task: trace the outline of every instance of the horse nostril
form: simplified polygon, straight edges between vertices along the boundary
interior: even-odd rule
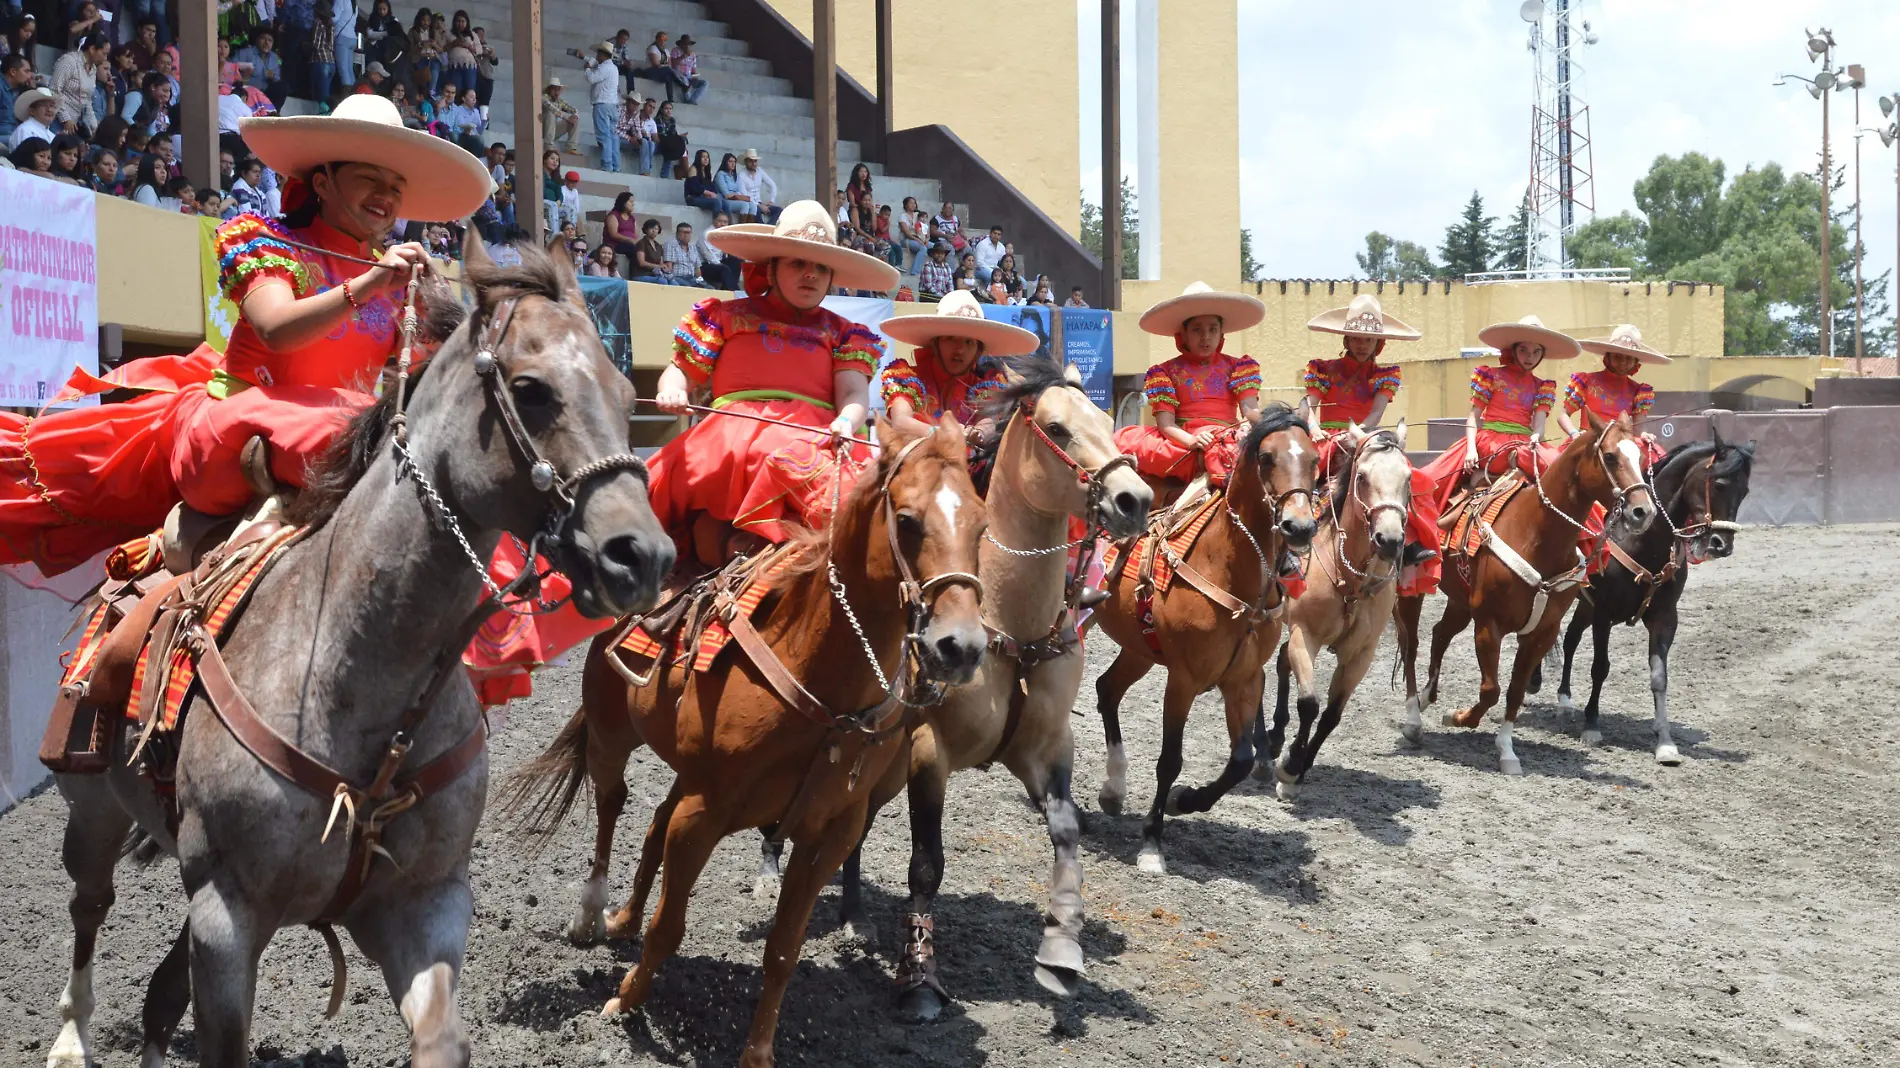
[[[631,572],[639,570],[642,560],[638,541],[633,535],[619,535],[608,539],[600,546],[599,555],[603,562],[624,571]]]
[[[1125,516],[1134,516],[1141,507],[1134,493],[1123,491],[1115,494],[1114,503],[1118,514]]]

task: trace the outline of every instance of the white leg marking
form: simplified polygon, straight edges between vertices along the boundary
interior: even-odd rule
[[[164,1052],[155,1044],[146,1044],[142,1050],[140,1060],[140,1068],[164,1068]]]
[[[89,1068],[92,1064],[90,1033],[90,1019],[94,1009],[91,969],[89,965],[72,971],[58,1004],[62,1027],[48,1057],[48,1068]]]
[[[1514,751],[1512,740],[1513,722],[1507,718],[1499,721],[1496,743],[1500,754],[1500,770],[1507,775],[1519,775],[1523,774],[1520,762]]]
[[[934,498],[937,506],[945,518],[948,533],[954,537],[956,529],[956,516],[962,504],[961,496],[947,486],[938,490]]]
[[[1123,744],[1113,743],[1108,746],[1106,763],[1107,777],[1098,795],[1098,805],[1103,812],[1110,815],[1119,815],[1122,811],[1127,792],[1126,779],[1128,764]]]
[[[1291,775],[1285,768],[1286,755],[1283,755],[1274,765],[1276,797],[1283,802],[1291,802],[1297,798],[1300,787],[1296,776]]]
[[[1683,759],[1671,736],[1667,710],[1666,665],[1659,656],[1652,655],[1650,659],[1652,692],[1654,697],[1656,743],[1655,758],[1658,763],[1667,766],[1681,765]]]
[[[447,963],[437,963],[415,975],[409,989],[400,1002],[401,1015],[413,1034],[427,1025],[440,1026],[438,1021],[455,1015],[455,996],[453,986],[453,971]]]
[[[583,944],[599,941],[605,934],[604,910],[607,900],[607,882],[605,877],[587,879],[582,886],[578,912],[568,928],[567,935],[571,941]]]
[[[1422,705],[1420,697],[1415,694],[1407,697],[1404,710],[1404,720],[1401,726],[1401,734],[1404,741],[1413,746],[1422,745]]]
[[[1152,842],[1144,841],[1137,858],[1137,869],[1145,874],[1166,875],[1166,864],[1160,849]]]

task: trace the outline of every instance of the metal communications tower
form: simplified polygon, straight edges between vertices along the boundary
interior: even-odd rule
[[[1593,165],[1588,106],[1578,98],[1576,87],[1582,71],[1575,59],[1581,48],[1598,42],[1587,19],[1579,22],[1580,33],[1573,31],[1571,17],[1581,0],[1524,0],[1518,13],[1529,24],[1528,47],[1533,63],[1533,93],[1529,195],[1531,223],[1528,270],[1565,270],[1573,265],[1566,246],[1579,224],[1579,212],[1594,213]]]

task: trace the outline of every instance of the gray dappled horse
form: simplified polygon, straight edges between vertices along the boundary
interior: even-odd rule
[[[445,345],[414,380],[405,418],[413,471],[401,466],[391,428],[398,389],[357,419],[292,510],[315,529],[267,571],[221,649],[232,678],[263,724],[359,786],[378,773],[412,707],[426,709],[400,766],[410,775],[483,729],[481,709],[458,661],[487,584],[471,558],[488,562],[505,532],[525,539],[553,530],[549,554],[573,582],[575,607],[597,618],[650,608],[675,552],[650,509],[639,463],[626,455],[633,387],[610,363],[580,298],[572,269],[526,249],[520,267],[498,268],[471,242],[468,269],[478,306],[458,328],[443,299],[429,302]],[[70,810],[62,857],[71,879],[75,950],[50,1066],[90,1064],[91,961],[97,933],[114,899],[113,870],[133,825],[178,860],[189,902],[188,923],[152,981],[145,1008],[143,1065],[158,1066],[189,997],[201,1064],[226,1068],[250,1064],[249,1032],[260,956],[279,928],[317,921],[333,904],[357,835],[323,833],[334,802],[268,768],[238,741],[195,688],[178,739],[175,837],[150,781],[127,765],[123,730],[105,774],[58,776]],[[478,753],[456,776],[389,821],[366,883],[334,919],[379,968],[409,1030],[416,1068],[468,1064],[469,1042],[454,1001],[472,910],[467,864],[487,789],[487,756]]]

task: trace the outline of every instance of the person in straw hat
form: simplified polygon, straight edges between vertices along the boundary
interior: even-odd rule
[[[890,339],[916,346],[912,359],[896,358],[883,370],[881,394],[892,422],[919,430],[948,412],[965,428],[973,479],[983,491],[999,430],[984,408],[1006,381],[1001,358],[1034,353],[1040,345],[1037,335],[1020,327],[984,318],[980,304],[970,292],[958,290],[945,296],[934,315],[914,315],[886,320],[881,329]]]
[[[1338,445],[1341,436],[1378,430],[1387,407],[1402,384],[1400,367],[1378,365],[1377,359],[1389,341],[1415,341],[1422,333],[1385,312],[1375,295],[1364,293],[1355,295],[1348,306],[1327,311],[1309,321],[1309,331],[1342,335],[1343,352],[1338,358],[1310,360],[1304,376],[1305,393],[1300,409],[1319,451],[1321,477],[1333,478],[1343,466]],[[1439,574],[1437,512],[1433,483],[1420,469],[1412,470],[1412,505],[1407,518],[1407,542],[1402,560],[1408,571],[1401,577],[1400,591],[1408,596],[1436,591]]]
[[[1471,401],[1463,441],[1449,448],[1423,469],[1433,482],[1441,511],[1464,482],[1464,475],[1482,468],[1492,476],[1502,474],[1513,460],[1529,471],[1522,446],[1542,440],[1545,421],[1555,402],[1555,381],[1537,377],[1533,371],[1546,360],[1569,360],[1581,352],[1578,341],[1544,325],[1536,315],[1528,315],[1516,322],[1492,324],[1479,332],[1480,341],[1500,351],[1499,366],[1480,365],[1473,370],[1470,381]],[[1555,447],[1536,444],[1539,469],[1557,454]]]
[[[224,353],[206,344],[188,355],[138,359],[101,378],[77,370],[58,400],[122,389],[141,394],[126,402],[55,411],[33,419],[0,414],[0,537],[0,564],[32,563],[47,575],[69,569],[117,543],[156,530],[180,499],[200,512],[217,515],[238,511],[255,495],[239,455],[252,438],[264,439],[271,474],[278,482],[300,487],[308,464],[323,453],[354,412],[373,402],[360,386],[375,377],[400,344],[398,301],[411,272],[428,268],[421,244],[383,245],[398,217],[441,222],[470,215],[487,197],[492,181],[479,160],[453,144],[404,127],[394,104],[379,95],[353,95],[342,101],[332,115],[246,119],[241,132],[257,156],[285,178],[283,223],[244,213],[218,227],[214,239],[223,291],[239,312]]]
[[[814,428],[808,431],[753,419],[710,416],[668,443],[650,462],[650,494],[655,513],[685,551],[716,567],[736,551],[785,540],[787,520],[816,528],[827,519],[839,466],[863,464],[867,450],[843,447],[862,430],[868,414],[869,385],[882,352],[876,333],[819,306],[832,287],[887,291],[897,282],[897,271],[885,261],[837,245],[836,223],[819,203],[807,200],[788,206],[774,225],[755,223],[724,227],[707,234],[708,244],[743,262],[744,298],[706,299],[689,311],[676,329],[673,362],[661,375],[655,400],[661,410],[684,414],[693,388],[708,387],[715,409]]]
[[[1139,471],[1152,479],[1189,481],[1204,471],[1214,485],[1224,485],[1237,452],[1240,423],[1259,419],[1258,395],[1261,387],[1260,367],[1250,356],[1226,354],[1223,347],[1227,332],[1247,329],[1265,318],[1264,303],[1244,294],[1215,291],[1197,280],[1179,296],[1163,300],[1146,311],[1138,322],[1145,332],[1174,338],[1178,356],[1149,369],[1143,389],[1154,415],[1155,426],[1129,426],[1117,432],[1115,440],[1121,451],[1134,457]]]
[[[1580,340],[1581,349],[1600,355],[1604,365],[1602,370],[1572,373],[1565,390],[1563,407],[1557,414],[1558,425],[1569,437],[1581,433],[1584,423],[1573,418],[1586,406],[1603,420],[1610,421],[1627,412],[1633,420],[1642,418],[1653,409],[1655,392],[1650,385],[1633,379],[1638,367],[1644,364],[1660,365],[1671,363],[1670,357],[1644,344],[1640,329],[1630,323],[1615,326],[1608,337]],[[1642,440],[1646,462],[1654,464],[1664,453],[1651,435],[1644,434]]]

